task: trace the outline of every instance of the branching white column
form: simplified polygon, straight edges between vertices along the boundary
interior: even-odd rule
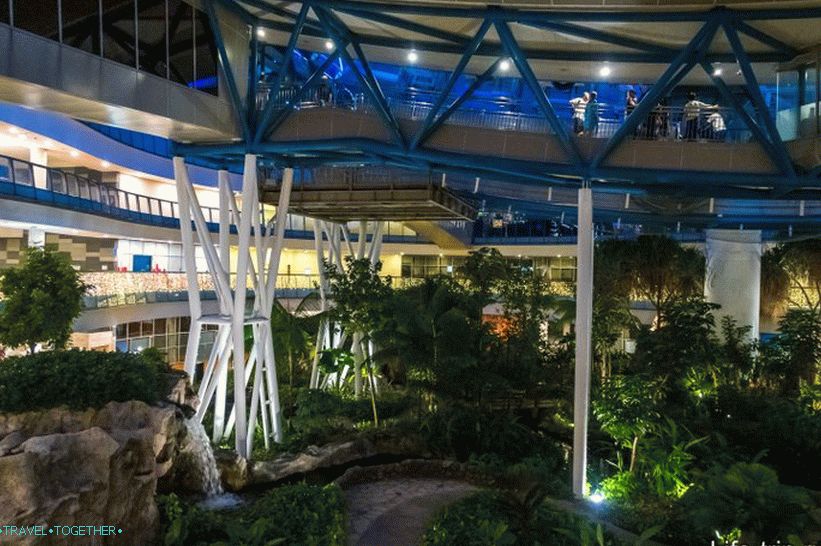
[[[252,451],[257,418],[261,417],[265,445],[269,445],[269,439],[279,442],[282,434],[276,368],[270,319],[275,297],[274,291],[283,241],[293,175],[293,170],[285,168],[274,229],[262,225],[257,180],[257,157],[247,154],[243,179],[241,211],[234,199],[226,171],[219,174],[220,218],[219,246],[215,247],[182,158],[175,158],[174,163],[180,207],[181,231],[191,301],[192,325],[187,352],[186,369],[193,371],[196,365],[196,349],[202,327],[209,324],[218,326],[215,343],[207,361],[198,392],[201,402],[196,415],[201,421],[213,403],[214,411],[214,439],[228,438],[235,430],[235,446],[238,453],[246,458]],[[220,315],[204,316],[201,311],[194,258],[194,236],[195,232],[204,254],[209,272],[213,279],[219,302]],[[236,289],[231,290],[229,231],[232,217],[238,233]],[[226,423],[225,419],[228,364],[234,369],[234,404]],[[249,315],[246,304],[249,277],[254,291],[253,309]],[[249,354],[245,352],[245,328],[250,326],[254,340]],[[252,380],[250,409],[246,407],[246,391]],[[256,258],[256,266],[251,255],[252,237]]]
[[[592,190],[586,182],[578,192],[577,269],[575,336],[576,341],[575,356],[574,422],[573,465],[573,491],[575,496],[583,497],[586,483],[587,439],[592,348],[593,272],[593,255],[594,251],[592,197]]]
[[[715,314],[718,326],[721,317],[728,316],[734,319],[738,326],[750,326],[749,338],[755,341],[759,336],[760,288],[761,276],[761,258],[762,254],[761,231],[717,230],[706,230],[706,269],[704,294],[707,301],[721,305]]]

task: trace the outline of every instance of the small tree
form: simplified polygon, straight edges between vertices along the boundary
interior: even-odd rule
[[[72,331],[72,323],[82,310],[82,297],[88,289],[72,266],[67,256],[50,249],[31,248],[24,252],[21,266],[4,271],[0,280],[0,291],[3,295],[3,307],[0,311],[0,341],[11,347],[26,346],[32,354],[38,343],[48,343],[55,349],[65,348]]]

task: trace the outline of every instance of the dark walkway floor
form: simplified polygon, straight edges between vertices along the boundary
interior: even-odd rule
[[[349,544],[353,546],[418,546],[428,524],[440,509],[477,490],[474,486],[458,481],[432,479],[396,479],[356,485],[345,492],[348,511]]]

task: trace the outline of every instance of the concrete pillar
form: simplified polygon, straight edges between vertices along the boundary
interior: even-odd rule
[[[27,246],[30,248],[44,248],[46,243],[46,234],[44,228],[31,226],[28,231],[28,239]]]
[[[719,230],[706,231],[706,269],[704,295],[707,301],[721,305],[715,314],[717,327],[722,316],[729,316],[735,319],[738,326],[751,326],[750,339],[757,339],[759,335],[760,292],[762,247],[761,238],[761,231]]]
[[[575,338],[576,342],[575,355],[574,418],[573,469],[573,493],[578,498],[583,497],[586,481],[587,436],[590,398],[590,385],[592,350],[593,274],[594,239],[593,226],[592,191],[586,182],[585,186],[578,191],[577,269]]]

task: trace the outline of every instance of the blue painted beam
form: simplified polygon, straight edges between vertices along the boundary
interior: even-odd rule
[[[468,42],[462,35],[412,21],[393,16],[380,12],[354,9],[352,8],[342,8],[337,10],[361,18],[381,23],[427,36],[432,38],[436,38],[457,44],[462,47],[466,46]],[[332,3],[331,8],[337,8]]]
[[[567,154],[570,161],[578,165],[582,163],[582,158],[575,141],[571,140],[566,129],[558,118],[550,102],[546,96],[521,49],[515,39],[506,22],[498,20],[495,25],[503,45],[508,52],[521,75],[533,94],[553,131]]]
[[[736,26],[739,31],[756,40],[788,55],[794,57],[798,54],[798,50],[762,31],[754,27],[743,21],[736,21]]]
[[[267,132],[264,136],[268,136],[276,130],[287,118],[291,113],[296,105],[300,102],[307,92],[316,87],[322,80],[326,70],[339,58],[339,48],[335,49],[326,59],[312,74],[308,79],[300,88],[296,94],[286,106],[280,111],[278,115],[270,125]]]
[[[427,115],[426,118],[413,139],[410,145],[411,148],[416,148],[424,136],[429,130],[440,109],[447,99],[454,86],[463,73],[470,60],[480,45],[491,24],[489,21],[483,21],[479,29],[471,41],[466,48],[462,56],[454,69],[451,73],[449,78]]]
[[[307,4],[303,4],[295,23],[285,51],[284,57],[279,70],[271,86],[271,92],[273,96],[269,100],[260,116],[253,140],[255,144],[260,141],[263,135],[267,132],[270,121],[276,102],[275,98],[279,91],[282,82],[289,69],[292,58],[293,52],[295,48],[300,34],[304,26],[308,13],[309,7]]]
[[[405,146],[405,141],[398,124],[391,112],[381,89],[375,79],[360,46],[350,37],[352,36],[345,26],[339,21],[334,19],[333,15],[324,9],[318,9],[317,14],[324,29],[336,44],[343,44],[351,42],[362,66],[364,74],[360,72],[359,68],[346,48],[337,46],[343,59],[350,67],[362,87],[375,106],[378,114],[386,126],[391,132],[396,143],[403,147]],[[344,39],[337,27],[341,27],[345,35]]]
[[[604,61],[630,63],[668,64],[672,59],[671,54],[655,52],[623,52],[559,50],[527,48],[523,52],[530,60],[545,60],[587,62]],[[356,34],[357,42],[362,45],[406,50],[413,48],[420,52],[428,52],[459,55],[463,53],[464,47],[454,43],[428,40],[414,40],[366,34]],[[751,62],[785,62],[793,58],[784,53],[774,51],[750,54]],[[477,56],[497,57],[505,55],[503,48],[496,43],[484,43],[477,51]],[[288,23],[259,19],[256,26],[283,32],[290,32],[294,26]],[[730,53],[715,52],[707,55],[706,59],[711,62],[735,63],[735,56]],[[305,27],[302,35],[325,39],[328,34],[324,31],[318,31]]]
[[[639,50],[645,52],[650,52],[667,55],[671,58],[675,57],[676,51],[667,47],[639,40],[625,36],[614,35],[597,29],[582,26],[569,23],[557,22],[528,22],[527,25],[536,28],[553,31],[571,36],[584,38],[605,43]]]
[[[226,81],[232,106],[236,117],[240,126],[240,130],[244,141],[248,142],[250,138],[250,129],[248,125],[248,117],[240,95],[228,56],[219,23],[214,6],[215,0],[206,0],[204,2],[209,23],[214,36],[217,48],[219,66]]]
[[[792,180],[796,179],[796,174],[792,161],[780,135],[774,121],[770,115],[769,110],[760,89],[759,85],[748,56],[741,43],[736,30],[729,22],[724,21],[722,25],[732,48],[738,59],[739,65],[746,82],[746,88],[764,123],[770,141],[779,159],[778,164],[785,176]]]
[[[448,107],[439,116],[418,139],[417,146],[421,145],[437,131],[441,125],[445,123],[473,94],[477,90],[485,83],[493,78],[499,68],[502,59],[497,59],[487,70],[476,78],[463,93]]]
[[[646,93],[633,111],[591,162],[591,170],[597,169],[628,135],[633,134],[639,124],[643,122],[662,97],[670,90],[687,74],[697,61],[694,57],[705,42],[709,45],[717,29],[719,22],[714,20],[705,23],[688,44],[677,56],[652,88]]]
[[[781,159],[766,134],[758,124],[749,114],[738,99],[732,92],[720,76],[716,76],[714,68],[711,64],[702,61],[701,66],[710,78],[719,91],[724,101],[732,107],[734,111],[742,120],[750,130],[755,140],[761,145],[772,161],[774,166],[779,167]]]
[[[463,18],[477,18],[516,22],[544,21],[609,22],[627,23],[634,22],[706,22],[717,11],[728,11],[734,14],[739,14],[743,20],[775,20],[821,18],[821,8],[782,8],[739,11],[719,8],[708,11],[627,11],[531,10],[499,9],[496,5],[485,8],[475,7],[453,7],[365,1],[337,0],[303,0],[314,5],[337,9],[349,8],[367,11],[436,17]]]

